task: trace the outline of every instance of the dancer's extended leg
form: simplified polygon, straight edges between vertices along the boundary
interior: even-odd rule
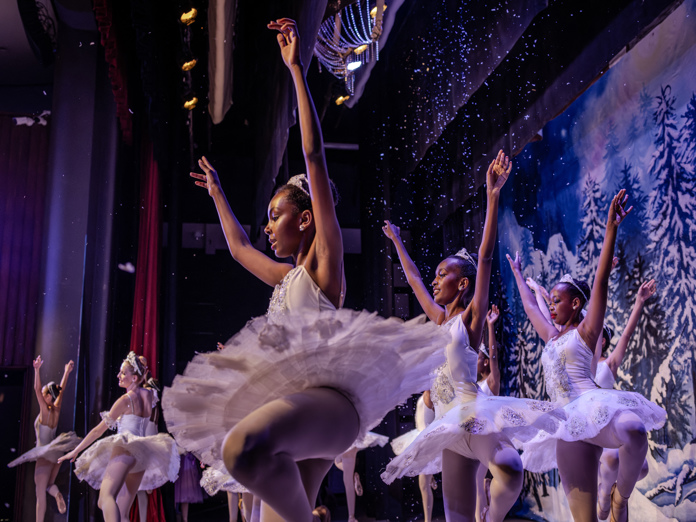
[[[136,461],[132,455],[121,452],[116,448],[106,468],[99,493],[98,507],[102,510],[105,522],[122,522],[124,514],[120,513],[119,506],[116,501],[121,489],[125,482],[130,470],[135,465]],[[126,520],[129,513],[125,513]]]
[[[136,473],[130,473],[127,475],[123,485],[120,490],[116,500],[119,510],[121,516],[122,522],[129,522],[129,516],[132,505],[137,495],[141,481],[144,475],[144,471]]]
[[[342,454],[341,466],[338,467],[343,471],[343,480],[346,496],[346,500],[348,511],[348,521],[355,520],[355,509],[356,495],[354,481],[355,466],[358,449],[354,448]]]
[[[486,520],[488,522],[498,522],[503,520],[519,496],[523,483],[523,467],[519,454],[507,437],[501,434],[490,434],[488,435],[472,435],[470,442],[471,449],[481,464],[489,469],[493,477],[490,487],[491,500]]]
[[[442,482],[445,517],[448,522],[473,522],[475,518],[475,502],[476,498],[475,487],[475,477],[479,462],[446,449],[443,453],[442,460]]]
[[[314,498],[305,482],[315,482],[315,470],[301,469],[298,462],[310,460],[329,460],[320,466],[312,465],[307,467],[327,470],[335,456],[345,451],[357,437],[359,426],[358,416],[351,402],[342,394],[335,390],[327,388],[313,388],[271,402],[253,412],[234,427],[227,436],[223,444],[223,457],[226,467],[235,478],[266,503],[282,518],[291,522],[309,522],[313,520],[312,511]]]
[[[431,522],[432,518],[433,500],[433,493],[431,483],[433,476],[431,475],[425,475],[421,474],[418,477],[423,506],[424,516],[424,522]]]
[[[43,522],[45,515],[47,503],[46,500],[47,488],[50,482],[52,472],[54,464],[48,460],[39,458],[35,463],[35,470],[34,477],[36,497],[36,520],[39,522]]]
[[[485,481],[488,470],[488,468],[482,464],[480,464],[476,474],[476,487],[477,491],[476,508],[476,518],[477,522],[481,522],[481,512],[484,507],[488,508],[488,499],[486,489]]]
[[[556,453],[559,472],[573,518],[575,522],[597,522],[597,486],[598,466],[602,448],[584,441],[570,442],[559,440],[557,444]]]
[[[228,510],[229,522],[237,522],[239,505],[238,502],[238,493],[227,492],[228,506]]]
[[[47,490],[48,494],[55,498],[59,513],[63,514],[66,512],[67,508],[64,498],[55,482],[56,478],[61,466],[61,465],[57,463],[53,465],[50,476]]]

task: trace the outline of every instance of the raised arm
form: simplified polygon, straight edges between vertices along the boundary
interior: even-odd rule
[[[528,277],[526,281],[527,286],[531,289],[534,294],[538,308],[544,317],[550,324],[554,324],[549,311],[548,306],[549,297],[548,292],[539,285],[535,279]]]
[[[40,355],[33,361],[34,375],[34,390],[39,404],[40,410],[40,415],[42,420],[48,418],[49,411],[45,401],[43,397],[42,390],[42,386],[40,374],[40,369],[43,364],[43,361]]]
[[[103,418],[85,437],[75,449],[59,458],[58,463],[65,461],[69,461],[73,462],[81,452],[87,448],[103,435],[109,427]],[[129,402],[126,395],[124,395],[115,402],[108,414],[111,419],[116,420],[128,411]]]
[[[514,260],[506,253],[506,257],[510,264],[525,312],[539,336],[546,342],[551,338],[555,336],[558,332],[552,323],[549,323],[545,316],[538,306],[536,298],[526,283],[522,273],[521,262],[517,251]]]
[[[489,339],[489,344],[488,348],[490,357],[489,359],[490,373],[487,379],[488,386],[492,393],[497,396],[500,392],[500,386],[501,380],[500,376],[498,352],[498,346],[495,335],[495,324],[499,317],[500,313],[498,307],[493,304],[486,317],[488,327]]]
[[[604,240],[593,284],[585,318],[578,324],[578,332],[589,347],[595,347],[603,327],[607,301],[609,277],[612,269],[614,249],[618,227],[633,207],[624,209],[628,196],[623,188],[612,200],[609,210]],[[599,358],[601,350],[595,350],[595,359]]]
[[[651,297],[656,292],[656,285],[654,280],[643,282],[638,291],[634,305],[629,319],[621,336],[614,349],[605,361],[616,379],[618,369],[621,365],[626,351],[644,308],[645,301]]]
[[[419,303],[431,321],[437,322],[439,318],[444,312],[444,308],[437,304],[428,290],[417,267],[410,257],[406,249],[400,236],[400,228],[389,221],[385,219],[385,226],[381,227],[384,233],[395,245],[399,258],[402,267],[406,276],[409,285],[412,289]]]
[[[245,231],[234,214],[222,189],[217,172],[206,158],[202,157],[198,162],[204,174],[192,172],[189,174],[197,180],[196,185],[207,189],[215,204],[229,250],[234,259],[255,276],[271,286],[277,285],[293,266],[275,261],[256,249],[251,243]]]
[[[481,244],[479,248],[479,253],[477,270],[476,285],[473,298],[471,302],[469,320],[467,326],[470,336],[472,346],[479,346],[488,307],[489,289],[494,249],[496,240],[499,200],[501,190],[510,175],[512,164],[508,157],[500,150],[497,156],[488,167],[486,183],[487,195],[487,207]]]
[[[317,269],[317,283],[323,290],[323,285],[336,280],[336,276],[342,277],[342,273],[337,274],[333,272],[342,270],[343,248],[341,232],[335,211],[335,206],[327,169],[321,128],[314,104],[309,91],[300,54],[300,39],[296,22],[288,18],[282,18],[268,24],[269,29],[280,31],[277,37],[283,60],[290,72],[295,86],[303,150],[309,182],[316,233],[316,254],[320,265]],[[322,267],[324,260],[328,262],[326,266]]]
[[[64,367],[64,373],[62,378],[60,384],[61,389],[58,396],[54,402],[55,407],[58,409],[61,407],[65,388],[66,388],[68,380],[70,374],[74,368],[74,363],[71,359]]]

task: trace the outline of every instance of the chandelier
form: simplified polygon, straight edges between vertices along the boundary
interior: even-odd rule
[[[352,95],[354,91],[354,74],[363,65],[371,61],[379,59],[379,39],[382,33],[383,14],[386,7],[383,0],[378,0],[370,6],[370,0],[360,0],[342,9],[334,16],[327,19],[321,24],[314,49],[314,53],[321,65],[338,78],[345,80],[348,92]]]

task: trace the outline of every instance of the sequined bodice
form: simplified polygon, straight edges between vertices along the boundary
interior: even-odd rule
[[[475,399],[477,393],[476,380],[476,366],[478,355],[471,347],[467,331],[460,314],[452,318],[441,326],[449,330],[452,336],[451,344],[446,347],[447,361],[435,371],[435,376],[431,389],[431,399],[435,407],[435,413],[438,418],[455,405],[454,401],[455,397],[466,400]]]
[[[51,428],[47,426],[40,423],[40,414],[36,419],[34,424],[36,437],[36,446],[43,446],[47,445],[55,439],[55,435],[58,427]]]
[[[595,376],[595,382],[599,387],[607,389],[613,389],[615,384],[615,379],[613,374],[606,361],[600,361],[597,366],[597,370]]]
[[[290,270],[279,284],[275,286],[267,313],[270,320],[277,320],[285,313],[304,309],[308,309],[316,311],[335,310],[335,308],[303,266],[300,265]]]
[[[568,403],[586,391],[597,388],[593,380],[591,371],[592,353],[575,328],[549,341],[542,352],[542,362],[547,393],[553,402]]]

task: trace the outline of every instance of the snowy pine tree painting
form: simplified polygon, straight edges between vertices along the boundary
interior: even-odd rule
[[[696,409],[694,387],[696,344],[696,88],[696,0],[687,0],[569,107],[563,115],[544,126],[542,141],[529,144],[515,159],[518,166],[512,176],[528,176],[530,185],[541,178],[541,189],[527,191],[522,202],[519,192],[504,194],[499,220],[500,262],[508,299],[519,299],[505,256],[520,251],[525,273],[550,290],[565,272],[592,283],[604,234],[608,203],[619,188],[626,188],[633,210],[619,229],[616,252],[620,259],[612,275],[606,322],[616,327],[614,342],[621,336],[641,283],[654,277],[658,292],[647,302],[618,373],[617,387],[638,392],[665,408],[669,416],[664,428],[650,433],[649,475],[637,484],[630,501],[631,521],[696,520]],[[518,369],[519,396],[535,396],[543,379],[537,357],[541,346],[519,303],[507,303],[517,329]],[[521,513],[543,520],[569,520],[561,486],[549,476],[526,476]],[[530,208],[542,209],[543,226],[539,227],[539,216],[526,215]],[[557,204],[559,191],[563,191],[563,208]],[[517,178],[514,183],[523,188],[526,180]],[[536,198],[536,205],[529,205],[529,198]]]

